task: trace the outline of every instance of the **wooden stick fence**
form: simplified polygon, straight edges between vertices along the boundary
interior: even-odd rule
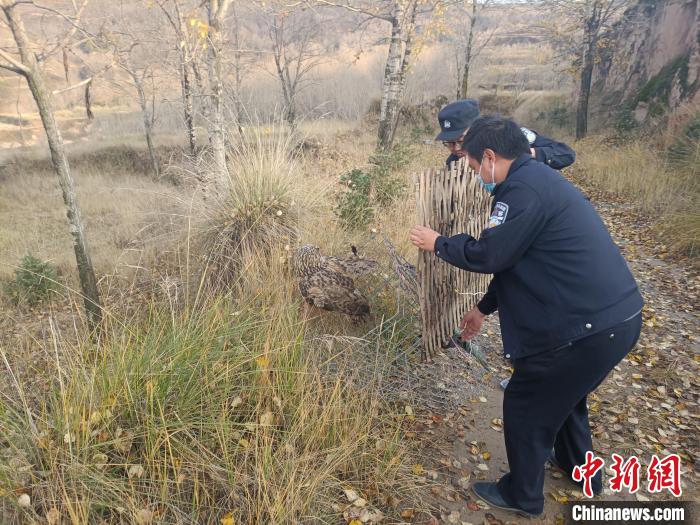
[[[446,236],[467,233],[477,238],[486,226],[490,215],[490,198],[480,185],[476,176],[463,159],[447,168],[419,173],[415,179],[418,220],[420,224],[430,227]],[[428,358],[432,358],[453,333],[465,312],[475,304],[487,289],[491,276],[464,271],[449,265],[432,254],[420,251],[417,269],[424,350]]]

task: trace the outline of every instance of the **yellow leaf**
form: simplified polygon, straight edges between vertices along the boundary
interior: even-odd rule
[[[266,412],[260,416],[260,424],[266,426],[272,425],[274,422],[274,416],[272,412],[268,411]]]
[[[482,458],[485,460],[489,460],[491,456],[492,455],[488,452],[484,452],[483,454],[482,452]]]
[[[349,522],[349,525],[363,525],[363,523],[358,519],[354,519]]]
[[[243,449],[248,448],[250,444],[249,441],[244,438],[241,438],[238,443]]]
[[[222,517],[220,521],[222,525],[235,525],[235,522],[233,516],[231,512],[229,512]]]
[[[420,464],[414,464],[412,470],[414,474],[419,476],[424,474],[425,472],[423,466]]]
[[[259,356],[261,357],[256,358],[256,362],[260,368],[267,368],[269,364],[269,358],[265,355]]]
[[[192,17],[189,21],[189,25],[192,27],[194,27],[196,23],[197,25],[197,20],[193,18]]]

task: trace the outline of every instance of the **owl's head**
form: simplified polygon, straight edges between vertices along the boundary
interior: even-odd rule
[[[308,275],[320,269],[322,263],[320,250],[317,246],[311,245],[304,245],[297,249],[294,256],[293,267],[294,265],[294,272],[297,277]]]

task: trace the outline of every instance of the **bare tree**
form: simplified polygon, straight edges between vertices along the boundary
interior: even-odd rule
[[[224,104],[223,95],[224,89],[222,67],[222,57],[224,45],[223,23],[231,4],[231,0],[208,0],[207,5],[208,22],[207,65],[208,71],[209,91],[207,95],[208,103],[208,123],[209,139],[215,172],[220,175],[228,174],[225,146]]]
[[[438,6],[443,6],[445,2],[438,0],[384,0],[378,1],[356,0],[335,1],[329,0],[317,0],[317,4],[340,7],[359,14],[367,20],[381,21],[389,24],[390,28],[389,44],[386,63],[383,76],[377,147],[381,150],[388,150],[392,146],[396,130],[405,88],[407,75],[413,59],[414,46],[419,35],[422,23],[427,23],[437,11]]]
[[[153,129],[155,122],[155,87],[153,87],[153,66],[149,64],[139,67],[135,66],[132,57],[134,47],[119,54],[119,66],[130,76],[134,89],[136,90],[139,106],[141,110],[144,127],[144,132],[154,177],[158,178],[160,174],[160,167],[153,139]],[[151,80],[152,90],[152,96],[150,102],[148,97],[146,84],[149,79]]]
[[[495,33],[495,28],[482,33],[477,29],[483,12],[494,0],[466,0],[460,3],[460,8],[457,12],[459,17],[466,19],[466,31],[462,31],[460,26],[458,32],[456,49],[457,75],[458,80],[457,99],[468,97],[469,81],[473,63],[490,42]]]
[[[279,82],[283,98],[285,119],[291,128],[295,129],[297,118],[297,98],[300,92],[308,82],[309,74],[324,60],[328,50],[322,41],[324,28],[330,21],[321,19],[320,12],[307,8],[302,4],[293,8],[288,7],[285,2],[265,2],[265,15],[263,20],[274,62],[274,74]]]
[[[569,63],[572,72],[579,76],[579,84],[576,123],[576,138],[580,139],[586,136],[588,129],[588,110],[594,65],[600,60],[600,53],[606,48],[609,41],[607,37],[613,23],[619,18],[627,3],[623,0],[541,0],[540,7],[547,12],[548,19],[557,19],[559,23],[543,26],[542,29],[558,51],[557,57]]]
[[[78,272],[89,328],[93,331],[100,326],[102,312],[97,284],[83,225],[68,161],[62,137],[55,118],[52,94],[46,82],[41,63],[65,45],[65,41],[75,35],[76,22],[81,16],[87,4],[87,0],[77,6],[70,22],[71,27],[68,32],[62,39],[61,45],[46,49],[44,53],[36,53],[37,47],[36,43],[31,41],[18,8],[21,5],[37,6],[30,0],[0,0],[0,10],[4,16],[4,21],[10,29],[15,46],[10,50],[0,49],[0,67],[22,76],[26,81],[37,106],[47,138],[53,167],[58,176],[72,236]],[[90,79],[79,84],[89,84]]]
[[[173,32],[173,46],[178,56],[177,68],[180,79],[180,84],[183,106],[184,120],[190,154],[194,156],[197,152],[197,142],[195,122],[195,98],[197,79],[201,79],[198,67],[199,53],[198,40],[199,31],[194,37],[190,31],[185,8],[181,0],[157,0],[158,5],[165,16]],[[195,30],[200,29],[197,23],[197,27],[191,26]]]

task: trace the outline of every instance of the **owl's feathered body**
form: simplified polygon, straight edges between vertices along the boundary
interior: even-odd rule
[[[366,318],[370,312],[370,307],[366,298],[360,291],[356,289],[353,277],[369,272],[377,266],[376,262],[360,258],[356,256],[345,259],[322,255],[318,247],[310,245],[304,245],[297,250],[294,257],[294,273],[298,279],[299,289],[303,298],[311,305],[329,311],[335,311],[352,316],[355,320]]]

